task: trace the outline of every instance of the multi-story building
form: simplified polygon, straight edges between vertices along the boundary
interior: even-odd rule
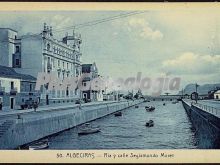
[[[76,77],[81,75],[81,55],[80,46],[82,42],[80,35],[73,32],[72,36],[67,34],[60,42],[54,38],[52,27],[47,26],[45,22],[42,32],[39,34],[27,34],[17,38],[17,32],[13,30],[8,28],[0,28],[0,41],[4,44],[0,44],[0,64],[6,66],[13,67],[19,73],[25,73],[37,77],[38,73],[41,72],[49,73],[54,72],[56,73],[58,78],[62,80],[66,77]],[[56,100],[64,100],[69,99],[78,98],[81,92],[77,90],[72,91],[64,90],[66,91],[47,92],[47,87],[42,85],[41,96],[42,100],[50,100],[54,100],[51,102],[56,102]]]
[[[32,100],[38,102],[40,101],[40,94],[36,91],[35,90],[36,80],[37,79],[32,76],[24,74],[20,74],[16,72],[15,71],[14,69],[10,67],[0,66],[0,102],[3,106],[3,110],[6,109],[16,109],[20,108],[20,105],[24,104],[28,100]]]
[[[84,74],[89,73],[90,75],[90,77],[85,77],[82,82],[82,85],[85,86],[86,86],[88,82],[92,82],[93,79],[94,81],[94,79],[99,77],[98,73],[98,69],[95,63],[95,62],[92,64],[82,64],[82,73]],[[101,90],[97,90],[91,89],[91,86],[88,90],[84,90],[82,93],[83,100],[84,99],[89,99],[93,101],[103,101],[103,91]]]

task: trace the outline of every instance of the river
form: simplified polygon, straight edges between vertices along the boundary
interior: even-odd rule
[[[48,149],[66,149],[64,150],[73,149],[190,149],[197,148],[197,141],[193,131],[192,126],[183,107],[181,103],[173,104],[169,101],[152,101],[150,102],[139,104],[139,108],[132,107],[122,111],[122,116],[116,118],[113,114],[91,122],[92,125],[96,126],[100,126],[101,132],[98,133],[80,136],[77,133],[77,127],[60,133],[56,135],[49,137],[50,145]],[[144,107],[147,105],[152,105],[156,107],[155,111],[151,112],[147,112]],[[154,127],[145,127],[145,122],[151,119],[154,121]],[[166,103],[165,107],[162,103]]]

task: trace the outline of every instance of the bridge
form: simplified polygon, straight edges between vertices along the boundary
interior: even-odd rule
[[[152,96],[145,95],[144,97],[148,100],[153,101],[173,101],[183,99],[187,99],[191,97],[188,95],[166,95]]]

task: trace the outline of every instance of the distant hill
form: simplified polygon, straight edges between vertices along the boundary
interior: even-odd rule
[[[211,84],[199,85],[198,83],[199,87],[197,88],[197,92],[200,94],[209,94],[207,93],[211,90],[217,89],[215,88],[218,87],[220,88],[220,83],[216,84]],[[195,89],[195,84],[188,84],[184,89],[184,94],[189,94],[189,95],[193,92],[195,92],[196,88]],[[182,94],[182,91],[180,91],[179,94]]]

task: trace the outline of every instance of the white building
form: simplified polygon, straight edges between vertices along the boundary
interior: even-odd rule
[[[91,74],[91,77],[86,77],[84,78],[82,83],[84,83],[81,85],[86,86],[87,82],[91,82],[96,79],[99,78],[100,75],[98,73],[98,69],[95,62],[91,64],[82,64],[82,73],[86,74],[87,73]],[[92,101],[103,101],[103,92],[105,91],[99,90],[95,90],[90,88],[89,90],[86,90],[82,92],[82,95],[83,99],[88,99]]]
[[[214,94],[214,99],[220,100],[220,90],[217,90]]]
[[[15,109],[20,108],[20,105],[25,103],[25,101],[30,100],[38,101],[39,99],[39,93],[34,90],[36,84],[36,80],[37,79],[32,76],[23,74],[16,73],[13,68],[2,66],[0,64],[0,103],[1,103],[3,107],[2,109]]]
[[[8,28],[0,28],[0,40],[6,41],[0,46],[0,65],[12,67],[18,72],[28,74],[37,77],[39,72],[44,72],[48,73],[52,72],[56,72],[58,78],[62,80],[66,77],[73,77],[81,75],[81,57],[80,46],[82,41],[80,35],[74,33],[74,31],[72,36],[67,35],[60,41],[56,40],[53,35],[52,27],[47,26],[45,22],[43,29],[41,33],[37,35],[32,35],[30,34],[24,35],[18,38],[17,36],[17,32],[13,30]],[[68,100],[78,98],[80,94],[79,90],[71,91],[67,91],[68,89],[64,91],[56,91],[56,94],[48,93],[46,87],[42,87],[42,91],[41,99],[48,101],[49,100],[53,100],[53,102],[57,102],[54,100]]]

